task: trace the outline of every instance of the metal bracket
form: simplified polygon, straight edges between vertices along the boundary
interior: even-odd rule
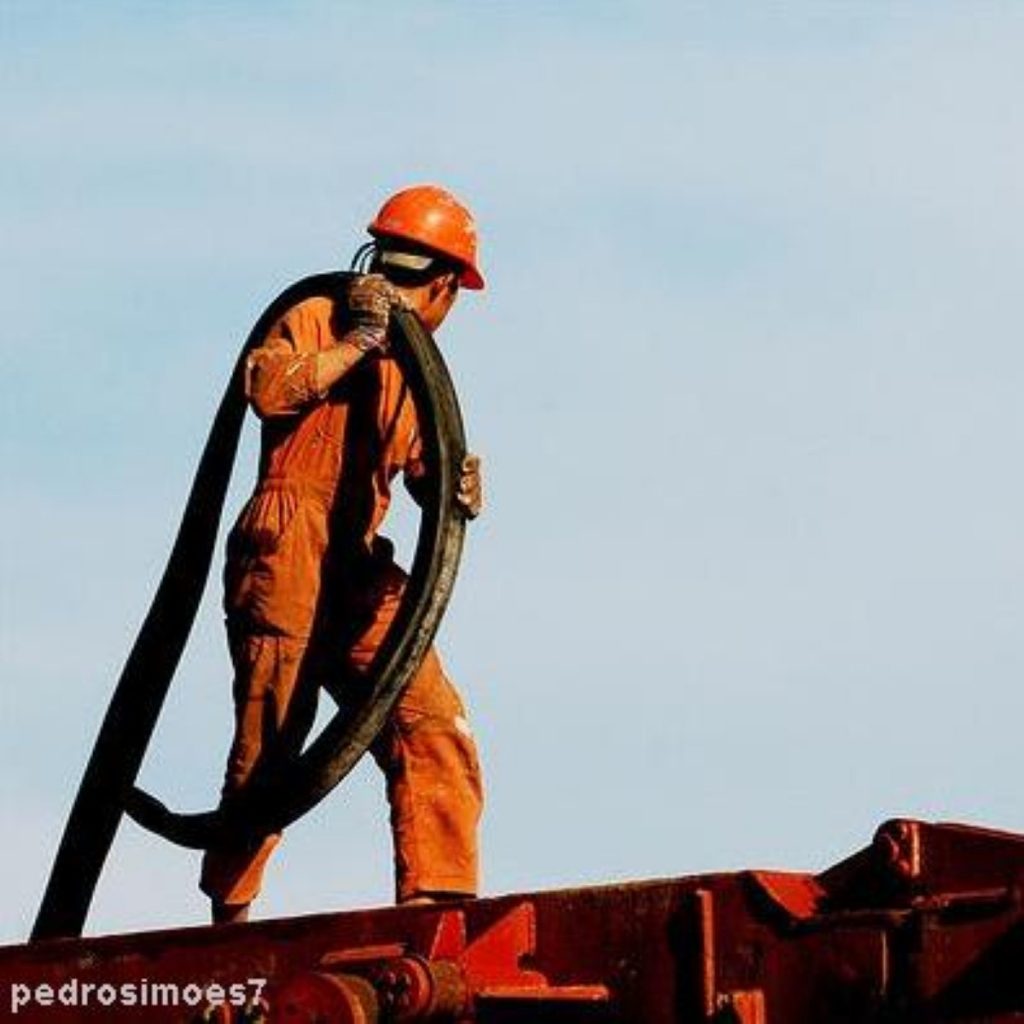
[[[398,1022],[442,1020],[473,1021],[484,1007],[528,1002],[534,1006],[572,1003],[599,1006],[610,1002],[610,992],[605,985],[551,985],[543,973],[524,965],[536,952],[536,913],[531,901],[518,904],[473,939],[467,937],[465,914],[459,910],[442,911],[428,941],[417,950],[412,943],[362,947],[330,952],[320,960],[315,971],[299,976],[282,987],[273,1003],[284,1020],[297,1023],[320,1019],[371,1020],[375,1012],[387,1020]]]

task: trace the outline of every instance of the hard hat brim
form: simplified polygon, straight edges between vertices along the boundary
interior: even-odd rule
[[[468,265],[464,265],[459,280],[460,286],[469,290],[482,290],[486,287],[485,282],[482,276],[474,267]]]
[[[434,246],[427,245],[421,240],[408,235],[392,231],[382,230],[375,221],[367,226],[367,232],[374,238],[380,240],[392,240],[398,242],[412,243],[424,252],[431,253],[456,264],[460,268],[459,279],[460,286],[469,290],[483,290],[486,286],[484,278],[476,267],[459,259],[451,253]]]

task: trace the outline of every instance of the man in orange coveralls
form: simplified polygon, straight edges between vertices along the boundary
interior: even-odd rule
[[[234,669],[235,733],[228,760],[222,799],[238,789],[251,775],[297,754],[312,725],[320,685],[343,699],[357,690],[398,606],[406,576],[393,562],[393,546],[376,532],[389,506],[391,482],[400,470],[413,497],[424,472],[414,407],[396,362],[389,357],[387,327],[391,306],[399,301],[416,312],[430,331],[438,329],[462,288],[481,289],[474,218],[451,194],[436,186],[416,186],[388,199],[368,229],[374,240],[369,274],[356,279],[344,299],[314,298],[300,302],[281,317],[247,360],[246,394],[263,426],[259,481],[228,539],[225,586],[228,638]],[[423,902],[476,893],[478,875],[476,830],[482,804],[479,764],[460,699],[431,648],[371,751],[385,774],[391,816],[398,902]],[[214,922],[246,920],[268,858],[281,836],[272,834],[261,843],[213,848],[204,857],[200,887],[211,899]],[[458,500],[467,516],[474,517],[483,505],[478,458],[469,456],[463,466]]]

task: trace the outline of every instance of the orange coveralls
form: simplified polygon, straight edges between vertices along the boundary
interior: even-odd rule
[[[396,362],[388,358],[363,359],[326,393],[317,386],[317,354],[339,343],[344,312],[328,298],[312,298],[295,306],[274,325],[247,363],[246,394],[263,423],[259,481],[228,539],[225,573],[225,602],[229,646],[234,668],[235,731],[223,787],[225,797],[243,784],[257,767],[262,772],[299,753],[315,717],[318,690],[322,686],[341,702],[356,693],[397,609],[406,576],[392,561],[392,545],[376,533],[390,503],[390,484],[400,470],[412,482],[423,473],[414,406]],[[475,895],[478,877],[476,829],[483,801],[479,765],[462,703],[431,648],[371,751],[385,774],[395,855],[396,896],[400,901],[428,891]],[[251,902],[259,890],[265,863],[281,836],[276,833],[255,846],[210,849],[204,857],[200,887],[210,898],[232,905]]]

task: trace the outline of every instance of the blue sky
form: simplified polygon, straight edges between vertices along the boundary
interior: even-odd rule
[[[483,836],[487,893],[748,866],[818,869],[863,844],[881,820],[896,813],[1024,830],[1016,759],[1024,659],[1021,292],[1024,156],[1019,69],[1024,13],[1013,4],[486,3],[90,4],[0,2],[0,246],[2,250],[2,582],[4,898],[0,941],[26,934],[72,797],[116,676],[159,576],[208,424],[235,353],[257,313],[291,279],[347,262],[380,200],[408,182],[441,181],[477,211],[489,290],[463,296],[440,337],[460,390],[472,444],[485,457],[490,510],[473,528],[440,648],[472,710],[490,790]],[[269,873],[261,915],[371,905],[390,899],[390,857],[380,781],[369,764],[289,834]],[[216,577],[144,770],[145,783],[179,807],[213,803],[231,725]],[[203,921],[194,857],[126,827],[122,831],[89,920],[93,932]],[[252,430],[232,505],[252,486]],[[408,536],[412,515],[399,508],[398,535]]]

